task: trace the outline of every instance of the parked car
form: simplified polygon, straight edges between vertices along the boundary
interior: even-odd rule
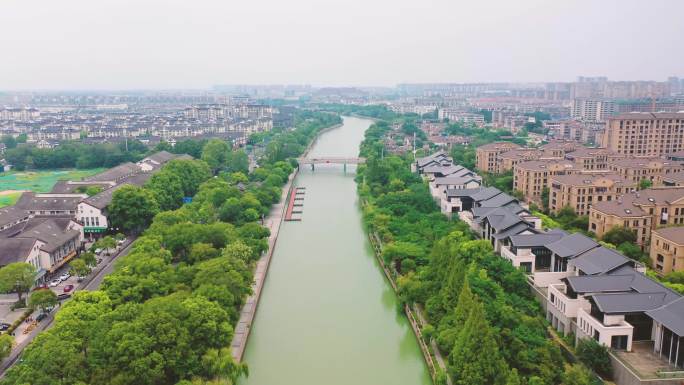
[[[70,292],[74,289],[74,285],[69,284],[64,287],[63,292],[66,293]]]
[[[8,323],[4,322],[0,322],[0,331],[5,331],[9,329],[11,325]]]
[[[84,276],[77,276],[77,282],[79,282],[79,283],[83,281],[86,277]]]
[[[94,251],[96,255],[100,255],[100,254],[103,250],[100,248],[96,248],[98,249],[94,249],[96,250]]]
[[[58,278],[62,281],[66,281],[69,278],[71,277],[70,271],[69,273],[68,271],[64,273]]]
[[[126,242],[126,238],[124,238],[122,239],[117,241],[118,245],[121,245],[125,243]]]
[[[48,285],[46,284],[43,284],[39,285],[33,288],[32,291],[42,290],[43,289],[47,289],[48,287]]]
[[[59,285],[60,283],[61,285],[62,280],[58,278],[54,279],[49,283],[50,288],[51,287],[54,287]]]
[[[67,299],[72,295],[68,293],[64,293],[62,294],[57,295],[57,300],[61,301]]]
[[[47,314],[45,313],[41,313],[34,319],[38,322],[39,322],[46,318],[47,316]]]

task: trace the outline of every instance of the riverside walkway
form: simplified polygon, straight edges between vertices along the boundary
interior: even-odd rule
[[[268,241],[269,249],[257,262],[252,287],[252,293],[247,299],[241,311],[239,319],[234,331],[234,335],[231,344],[231,353],[235,362],[240,362],[242,359],[261,293],[266,277],[271,258],[276,244],[280,227],[285,214],[286,205],[288,194],[295,196],[295,192],[293,188],[293,181],[298,172],[298,170],[291,174],[286,184],[283,188],[280,201],[272,207],[270,212],[265,221],[264,226],[270,230],[270,235]]]

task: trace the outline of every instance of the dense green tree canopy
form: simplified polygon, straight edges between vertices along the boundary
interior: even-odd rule
[[[130,185],[125,185],[114,192],[111,204],[108,207],[109,216],[112,220],[112,226],[127,232],[140,232],[150,224],[152,219],[159,211],[159,205],[153,193],[146,189]]]
[[[17,262],[15,263],[11,263],[1,268],[0,269],[0,292],[16,292],[18,296],[18,300],[21,301],[25,293],[27,293],[34,284],[37,271],[33,265],[21,262]]]

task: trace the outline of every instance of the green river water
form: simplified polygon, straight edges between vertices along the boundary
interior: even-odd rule
[[[362,225],[361,214],[352,165],[345,174],[341,166],[325,165],[312,170],[304,167],[295,181],[295,186],[307,187],[301,215],[302,222],[283,222],[243,361],[249,365],[250,377],[241,381],[240,385],[429,385],[431,381],[418,344],[405,317],[397,311],[397,300],[373,255]],[[308,156],[356,156],[365,131],[372,124],[370,120],[346,117],[343,126],[322,134]]]

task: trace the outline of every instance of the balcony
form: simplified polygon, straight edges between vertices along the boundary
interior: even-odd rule
[[[570,271],[554,272],[548,271],[538,270],[532,275],[533,282],[535,286],[545,288],[552,284],[560,284],[562,279],[576,274]]]
[[[631,352],[632,346],[633,326],[628,323],[624,320],[624,316],[604,315],[604,321],[596,319],[583,308],[577,309],[577,332],[578,336],[582,335],[587,338],[593,338],[602,344],[608,347],[612,347],[612,337],[623,336],[627,336],[626,350]]]
[[[572,318],[576,318],[579,309],[583,309],[587,311],[591,309],[590,303],[582,297],[574,298],[576,299],[571,298],[566,295],[566,285],[562,283],[548,285],[548,301],[549,305],[554,307],[560,311],[565,317]]]
[[[514,266],[519,267],[521,263],[531,262],[534,266],[535,256],[529,249],[518,249],[517,254],[512,252],[509,246],[501,246],[501,256],[511,261]]]

